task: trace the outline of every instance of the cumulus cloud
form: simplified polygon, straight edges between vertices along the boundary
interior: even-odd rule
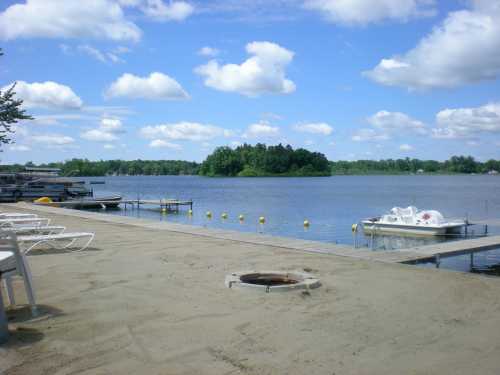
[[[437,113],[436,118],[437,127],[431,131],[434,138],[454,139],[459,138],[469,138],[478,136],[478,135],[487,133],[492,134],[500,134],[500,102],[497,102],[478,107],[472,108],[445,109]]]
[[[100,124],[98,128],[92,129],[85,131],[80,134],[81,138],[91,141],[100,142],[111,142],[115,141],[119,139],[118,134],[124,133],[122,122],[118,119],[108,118],[102,118]]]
[[[379,22],[385,20],[394,20],[405,21],[413,17],[431,16],[435,14],[434,1],[430,0],[363,0],[350,1],[338,0],[304,0],[304,6],[305,8],[317,11],[324,15],[326,19],[332,22],[344,24],[366,24]]]
[[[155,139],[150,142],[149,147],[154,148],[166,148],[174,150],[181,150],[182,148],[183,147],[178,144],[177,144],[160,139]]]
[[[252,56],[241,64],[231,64],[221,65],[215,60],[211,60],[206,64],[196,68],[195,72],[205,78],[204,82],[206,86],[222,91],[231,92],[235,92],[252,97],[267,93],[276,94],[288,94],[295,91],[295,84],[285,76],[285,69],[292,61],[294,53],[274,43],[268,42],[253,42],[246,45],[246,52]]]
[[[279,136],[280,132],[279,128],[271,125],[268,122],[262,121],[261,122],[249,125],[242,137],[245,138],[270,138]]]
[[[41,134],[39,135],[33,135],[29,138],[32,142],[42,144],[49,147],[65,146],[73,144],[75,141],[73,137],[57,134]]]
[[[11,151],[15,151],[24,152],[29,151],[32,149],[28,146],[24,145],[21,145],[13,144],[9,146],[9,150]]]
[[[0,40],[12,40],[18,38],[79,38],[86,37],[115,40],[125,40],[138,41],[141,37],[141,31],[134,23],[127,20],[119,3],[111,0],[76,1],[46,0],[27,0],[26,3],[11,5],[0,14]]]
[[[500,2],[496,0],[471,0],[472,7],[470,9],[451,12],[441,24],[433,29],[431,33],[423,38],[416,47],[402,55],[383,59],[373,70],[363,73],[368,77],[378,83],[391,86],[399,86],[411,89],[426,89],[452,87],[484,81],[496,79],[500,72]]]
[[[192,5],[186,2],[182,1],[174,1],[167,4],[161,0],[147,0],[142,8],[143,12],[150,17],[155,20],[162,21],[182,21],[191,15],[192,15],[195,9]]]
[[[376,130],[369,128],[362,128],[355,132],[356,133],[352,136],[352,140],[356,142],[373,141],[380,141],[387,140],[390,138],[388,134],[377,132]]]
[[[394,132],[407,131],[413,132],[417,134],[424,135],[428,132],[427,128],[423,122],[416,120],[405,114],[400,112],[391,112],[382,110],[369,117],[368,117],[367,121],[376,128],[386,132],[390,133]]]
[[[105,149],[114,149],[117,147],[113,144],[104,144],[103,147]]]
[[[408,144],[401,144],[399,147],[400,150],[403,151],[410,151],[414,150],[413,146],[412,146]]]
[[[333,127],[329,125],[326,123],[307,123],[303,124],[298,124],[293,127],[296,131],[314,134],[329,135],[333,132]]]
[[[231,135],[230,131],[216,126],[205,124],[189,122],[181,122],[177,123],[143,127],[140,131],[141,135],[146,138],[153,139],[186,140],[191,141],[203,141],[210,140],[214,138],[222,136],[226,137]]]
[[[27,108],[65,109],[77,109],[82,107],[83,102],[73,91],[70,87],[52,81],[28,83],[24,81],[17,81],[14,91],[16,93],[16,97],[23,100],[23,106]],[[1,91],[4,91],[10,88],[12,84],[2,87]]]
[[[368,141],[382,141],[390,139],[394,135],[399,135],[403,133],[409,133],[419,135],[425,135],[429,133],[428,129],[424,123],[400,112],[393,112],[382,110],[367,118],[367,122],[374,128],[364,128],[356,131],[351,139],[357,142]]]
[[[163,73],[158,72],[154,72],[146,77],[140,77],[129,73],[125,73],[109,86],[104,95],[109,98],[120,97],[149,99],[156,100],[171,100],[188,99],[189,95],[176,80]]]
[[[118,55],[112,52],[104,52],[98,49],[87,44],[79,45],[76,49],[81,53],[83,53],[101,62],[106,63],[121,63],[125,61],[118,56]],[[69,54],[71,50],[70,46],[64,45],[60,46],[64,53]]]
[[[219,50],[215,48],[207,46],[203,46],[198,52],[199,55],[213,57],[218,55],[219,54]]]

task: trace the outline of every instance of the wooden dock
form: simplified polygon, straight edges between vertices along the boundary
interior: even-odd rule
[[[103,208],[110,206],[123,205],[126,210],[128,207],[140,209],[143,205],[155,206],[160,208],[160,210],[173,211],[178,212],[181,206],[188,206],[192,211],[193,205],[193,200],[187,200],[166,199],[154,200],[147,200],[139,199],[133,200],[127,199],[123,199],[119,201],[113,200],[108,201],[104,200],[95,201],[85,200],[75,200],[59,202],[45,203],[32,203],[41,206],[48,206],[72,208],[72,207],[85,208],[91,208],[96,206],[100,206]]]
[[[409,264],[430,261],[434,261],[438,268],[442,258],[467,254],[471,254],[471,264],[473,261],[473,254],[479,252],[496,249],[500,249],[500,236],[497,235],[465,240],[447,242],[411,248],[388,252],[375,252],[370,258],[373,260],[395,263],[405,263]]]

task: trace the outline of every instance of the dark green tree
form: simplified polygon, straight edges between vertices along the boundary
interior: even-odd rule
[[[14,133],[13,125],[17,123],[20,120],[29,120],[33,119],[30,115],[26,114],[25,110],[21,109],[22,100],[14,98],[15,94],[14,87],[15,89],[15,82],[11,87],[4,92],[0,91],[0,145],[12,143],[11,133]],[[0,56],[4,55],[0,48]]]

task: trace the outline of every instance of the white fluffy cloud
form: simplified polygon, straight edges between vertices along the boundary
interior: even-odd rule
[[[12,151],[26,152],[31,150],[30,146],[22,145],[13,144],[9,146],[9,150]]]
[[[414,150],[414,147],[408,144],[401,144],[399,147],[400,150],[403,151],[410,151]]]
[[[288,94],[296,90],[295,84],[285,76],[285,69],[292,61],[294,53],[274,43],[268,42],[253,42],[246,45],[246,52],[252,56],[241,64],[231,64],[221,65],[215,60],[211,60],[206,64],[196,68],[195,72],[205,78],[205,85],[221,91],[232,92],[236,92],[248,96],[258,96],[265,93],[284,94]]]
[[[305,0],[304,3],[305,8],[321,12],[328,20],[336,23],[349,24],[365,24],[379,22],[388,19],[405,21],[410,18],[433,15],[435,14],[434,5],[434,1],[430,0],[332,0]]]
[[[333,132],[333,127],[329,125],[326,123],[307,123],[303,124],[298,124],[293,127],[296,131],[314,134],[329,135]]]
[[[111,142],[115,141],[119,139],[118,134],[124,133],[122,122],[118,119],[108,118],[102,118],[100,124],[98,128],[88,130],[80,134],[81,138],[91,141],[98,142]]]
[[[17,81],[14,91],[16,93],[16,97],[23,100],[23,106],[27,108],[32,108],[63,109],[76,109],[81,107],[83,103],[81,99],[76,95],[70,87],[52,81],[28,83],[24,81]],[[4,91],[10,88],[12,84],[2,87],[1,91]]]
[[[271,125],[267,122],[263,121],[261,122],[249,125],[243,135],[243,138],[270,138],[279,136],[280,132],[279,128]]]
[[[400,112],[391,112],[382,110],[371,116],[366,120],[376,128],[389,133],[395,132],[406,131],[413,132],[417,134],[424,135],[428,132],[427,128],[423,122],[416,120],[405,114]]]
[[[178,144],[177,144],[160,139],[155,139],[150,142],[149,147],[154,148],[166,148],[174,150],[181,150],[182,148],[183,147]]]
[[[26,3],[11,5],[0,14],[0,39],[9,40],[20,38],[44,37],[49,38],[75,38],[88,37],[115,40],[127,40],[136,41],[141,38],[141,31],[134,23],[127,20],[119,3],[109,0],[78,1],[74,0],[27,0]]]
[[[432,137],[437,138],[451,139],[460,138],[468,138],[477,136],[484,133],[495,134],[500,134],[500,102],[497,102],[478,107],[472,108],[445,109],[437,113],[436,118],[437,128],[432,130]]]
[[[217,56],[219,54],[219,50],[215,48],[207,46],[205,46],[201,48],[200,49],[198,52],[199,55],[213,57]]]
[[[390,138],[388,134],[377,132],[376,130],[368,128],[362,128],[355,132],[356,133],[352,136],[352,140],[356,142],[373,141],[380,141],[387,140]]]
[[[189,95],[176,80],[163,73],[154,72],[146,77],[141,77],[126,73],[113,82],[106,91],[105,96],[109,98],[119,97],[138,98],[158,100],[171,100],[188,99]]]
[[[428,130],[426,126],[423,122],[416,120],[405,114],[400,112],[391,112],[382,110],[367,118],[367,122],[374,127],[372,128],[365,128],[357,130],[352,137],[352,140],[357,142],[368,141],[382,141],[390,139],[394,135],[399,135],[403,133],[410,133],[420,135],[424,135],[428,134]]]
[[[144,5],[142,7],[143,12],[150,17],[155,20],[162,21],[182,21],[191,15],[192,15],[195,9],[192,5],[186,2],[182,1],[175,1],[166,3],[161,0],[146,0]]]
[[[449,13],[444,21],[418,43],[416,47],[403,55],[383,59],[373,70],[363,73],[376,82],[386,85],[406,87],[410,89],[422,89],[451,87],[495,79],[500,73],[500,0],[471,0],[472,7],[468,10],[462,10]]]
[[[42,144],[50,147],[65,146],[73,144],[75,141],[73,137],[57,134],[42,134],[40,135],[33,135],[29,138],[32,142]]]
[[[226,137],[231,135],[231,132],[225,129],[211,125],[189,122],[181,122],[177,123],[143,127],[140,131],[141,135],[146,138],[153,139],[185,140],[192,141],[206,141],[217,137],[224,136]]]

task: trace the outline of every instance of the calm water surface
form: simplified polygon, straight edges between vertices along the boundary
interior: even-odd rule
[[[364,218],[380,215],[394,206],[414,205],[423,209],[435,209],[441,211],[446,218],[463,218],[468,217],[470,221],[500,217],[500,176],[340,176],[317,178],[207,178],[195,176],[123,176],[100,178],[88,178],[87,181],[105,181],[105,185],[93,185],[96,196],[117,193],[132,199],[154,199],[165,198],[194,199],[194,216],[187,215],[187,208],[179,213],[162,214],[158,209],[125,210],[107,211],[113,214],[135,216],[186,224],[315,240],[336,243],[353,244],[351,225]],[[380,251],[402,248],[435,240],[415,240],[393,237],[376,238],[374,249]],[[475,264],[479,269],[500,263],[500,251],[491,251],[475,255]],[[468,256],[444,259],[442,267],[467,271],[469,266]],[[489,227],[490,233],[500,234],[500,227]],[[361,245],[365,245],[370,241],[361,235],[358,240]],[[257,224],[261,215],[267,219],[264,225]],[[303,222],[306,218],[311,224],[307,230],[303,226]],[[205,217],[206,210],[213,213],[212,220]],[[226,221],[220,218],[223,211],[229,215]],[[476,235],[484,230],[479,226],[474,229]],[[238,219],[240,213],[246,217],[242,224]]]

